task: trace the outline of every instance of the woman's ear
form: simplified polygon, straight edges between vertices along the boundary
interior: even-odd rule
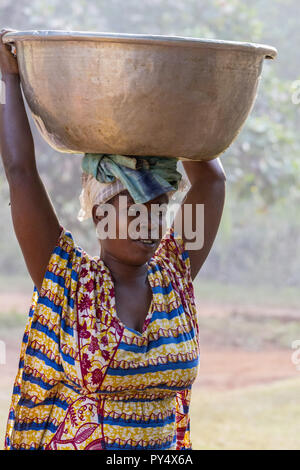
[[[102,217],[97,216],[97,208],[100,206],[98,205],[94,205],[92,209],[92,215],[93,221],[95,225],[95,227],[101,218]]]

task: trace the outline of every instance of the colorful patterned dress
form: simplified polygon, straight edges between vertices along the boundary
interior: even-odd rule
[[[40,293],[34,288],[31,306],[22,344],[18,374],[15,381],[5,440],[6,450],[23,449],[61,450],[70,449],[142,450],[191,449],[189,408],[191,396],[191,387],[197,376],[200,355],[199,334],[190,269],[190,261],[182,240],[174,237],[172,228],[166,234],[148,265],[148,279],[153,292],[152,302],[141,333],[125,326],[118,317],[115,308],[114,284],[109,270],[99,257],[92,257],[75,244],[72,234],[62,228],[57,244],[51,255]]]

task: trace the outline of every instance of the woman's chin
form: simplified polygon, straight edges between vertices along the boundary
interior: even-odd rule
[[[136,240],[130,239],[128,246],[127,253],[130,259],[128,261],[132,264],[137,265],[141,265],[147,263],[151,258],[154,254],[160,242],[157,240],[150,243],[140,240]]]

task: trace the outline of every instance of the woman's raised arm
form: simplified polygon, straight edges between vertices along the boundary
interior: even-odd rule
[[[0,34],[0,67],[2,75],[2,98],[0,106],[0,149],[5,172],[9,184],[11,209],[14,230],[19,243],[30,275],[35,285],[39,291],[52,252],[58,239],[61,230],[60,225],[46,190],[41,180],[36,167],[34,144],[22,96],[17,61],[11,53],[8,46],[2,43],[2,35],[9,30],[2,30]]]
[[[181,215],[176,216],[175,220],[182,229],[182,237],[185,243],[190,242],[185,234],[199,231],[196,236],[201,239],[203,234],[203,245],[199,248],[195,242],[195,249],[188,250],[191,264],[191,274],[194,279],[205,261],[210,251],[216,236],[220,223],[224,205],[225,197],[225,186],[226,176],[219,158],[209,161],[184,161],[183,166],[191,185],[181,208]],[[204,220],[198,220],[200,211],[197,215],[197,205],[203,205]],[[185,218],[185,211],[188,206],[192,209]]]

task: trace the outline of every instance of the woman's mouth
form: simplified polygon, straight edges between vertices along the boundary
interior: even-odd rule
[[[152,249],[153,248],[158,244],[158,240],[148,239],[138,239],[134,240],[131,240],[136,243],[137,243],[141,246],[142,246],[146,248]]]

